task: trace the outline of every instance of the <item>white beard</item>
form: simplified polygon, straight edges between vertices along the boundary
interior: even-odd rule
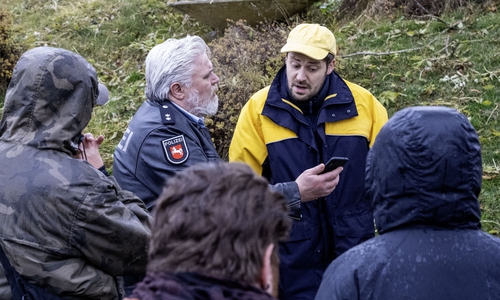
[[[216,114],[218,107],[218,97],[215,92],[217,87],[213,87],[210,97],[203,99],[199,97],[199,92],[194,89],[191,90],[189,95],[187,99],[188,107],[189,107],[188,111],[195,116],[202,117]]]

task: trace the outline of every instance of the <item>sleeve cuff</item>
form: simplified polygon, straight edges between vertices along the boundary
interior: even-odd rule
[[[105,167],[105,165],[101,166],[98,170],[103,173],[106,177],[110,176]]]
[[[270,186],[275,191],[279,192],[285,197],[289,211],[289,215],[295,220],[302,220],[301,207],[301,202],[300,193],[296,182],[292,181],[293,182],[278,183]]]

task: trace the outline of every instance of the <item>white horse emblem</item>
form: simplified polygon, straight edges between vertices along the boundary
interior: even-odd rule
[[[170,162],[174,164],[178,164],[182,163],[187,160],[189,153],[187,146],[186,141],[183,135],[181,135],[169,139],[163,140],[162,144],[166,157]]]

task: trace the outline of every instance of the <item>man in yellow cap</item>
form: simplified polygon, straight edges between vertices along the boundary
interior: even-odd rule
[[[364,185],[366,156],[380,129],[387,120],[387,111],[370,92],[359,86],[343,79],[334,71],[335,59],[337,50],[335,37],[328,28],[315,24],[300,24],[292,30],[281,52],[286,53],[285,66],[278,72],[271,85],[255,93],[242,109],[234,134],[229,153],[229,160],[246,162],[259,174],[267,178],[274,188],[285,195],[294,222],[289,240],[279,246],[280,263],[279,299],[313,299],[319,286],[324,271],[331,261],[350,248],[374,236],[373,216],[369,201],[364,196]],[[346,165],[329,172],[322,173],[328,160],[336,156],[350,159]]]

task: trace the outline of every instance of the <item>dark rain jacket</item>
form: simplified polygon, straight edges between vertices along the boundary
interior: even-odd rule
[[[150,300],[164,299],[173,300],[273,300],[273,297],[263,290],[247,284],[221,278],[217,278],[194,273],[177,273],[175,274],[167,272],[149,272],[142,282],[138,283],[129,299]]]
[[[325,198],[299,204],[299,209],[294,209],[294,220],[289,241],[280,245],[280,299],[313,299],[320,282],[322,274],[330,262],[338,255],[374,235],[373,217],[369,202],[363,196],[366,155],[378,132],[387,119],[386,109],[368,91],[359,86],[344,80],[334,72],[328,76],[324,85],[318,96],[320,107],[316,116],[308,116],[288,98],[285,67],[277,75],[271,86],[263,89],[251,97],[242,110],[234,134],[229,153],[229,161],[241,161],[247,163],[259,174],[264,175],[273,185],[292,182],[304,171],[326,161],[333,156],[346,156],[350,159],[342,172],[339,183],[333,192]],[[312,127],[311,118],[317,118]]]
[[[145,272],[151,218],[142,201],[132,193],[120,189],[113,177],[107,177],[83,160],[73,158],[81,133],[89,122],[98,92],[98,84],[95,70],[80,56],[67,50],[45,47],[28,50],[18,61],[6,94],[4,110],[0,125],[0,242],[12,266],[29,281],[67,299],[119,299],[120,281],[119,276]],[[0,265],[0,299],[11,299],[11,291],[3,270]]]
[[[156,200],[161,193],[166,179],[180,170],[201,162],[221,161],[211,139],[208,129],[202,124],[196,122],[168,100],[161,103],[156,101],[146,100],[136,112],[115,151],[114,158],[113,173],[120,185],[135,193],[146,203],[147,207],[151,210]]]
[[[370,151],[367,163],[366,188],[373,203],[375,220],[380,235],[348,251],[335,260],[326,271],[316,299],[321,300],[345,299],[410,300],[441,300],[500,299],[500,239],[481,231],[478,196],[481,186],[482,172],[480,146],[477,134],[465,116],[453,109],[438,107],[417,107],[403,110],[395,114],[381,130],[374,145]]]

